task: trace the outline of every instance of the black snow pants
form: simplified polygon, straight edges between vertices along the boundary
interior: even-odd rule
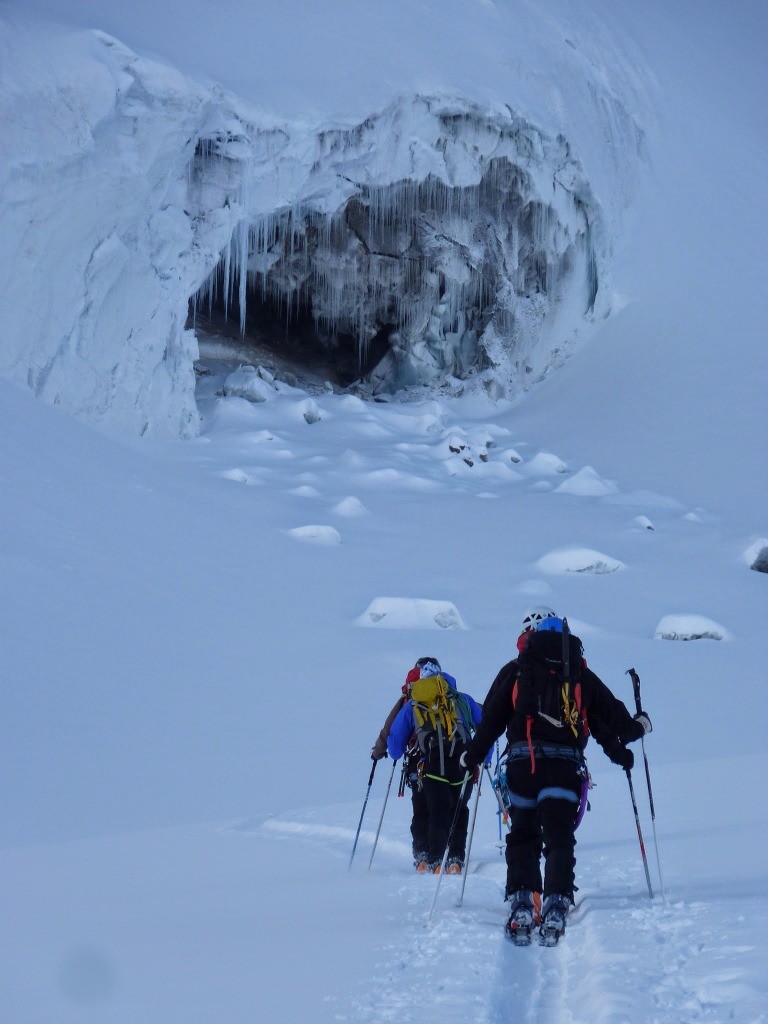
[[[414,782],[412,786],[412,819],[411,824],[412,846],[414,859],[419,859],[423,856],[428,854],[429,837],[428,833],[429,815],[427,801],[423,790],[419,789],[418,785]]]
[[[575,822],[582,786],[581,762],[575,751],[565,756],[536,756],[536,770],[532,773],[526,744],[525,755],[512,758],[508,761],[506,772],[512,807],[511,828],[507,838],[506,856],[507,866],[507,896],[521,888],[542,892],[546,896],[557,892],[573,899],[575,856]],[[540,862],[543,842],[545,864],[543,886]]]
[[[427,844],[426,848],[429,862],[435,864],[442,860],[448,840],[451,825],[458,806],[461,792],[461,783],[453,783],[441,778],[435,778],[425,775],[422,781],[422,792],[427,808]],[[468,806],[472,785],[470,780],[465,788],[448,854],[449,858],[458,858],[463,864],[464,860],[469,816]]]

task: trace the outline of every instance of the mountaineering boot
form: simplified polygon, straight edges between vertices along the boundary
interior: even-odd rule
[[[552,946],[556,945],[560,937],[564,933],[566,917],[572,905],[571,901],[567,896],[560,894],[550,894],[544,901],[541,914],[541,922],[539,930],[539,944],[546,946]]]
[[[414,852],[413,859],[414,866],[417,873],[426,873],[429,869],[429,862],[427,853],[423,851]]]
[[[431,873],[432,869],[432,865],[425,859],[422,859],[416,863],[416,872],[421,874],[426,873]]]
[[[460,858],[456,857],[451,857],[448,861],[446,869],[446,874],[453,875],[460,875],[462,872],[463,864]]]
[[[506,925],[506,933],[515,945],[530,945],[534,918],[534,902],[531,890],[525,889],[520,889],[509,895],[510,905],[510,915]]]
[[[537,927],[540,923],[541,919],[541,909],[542,901],[540,892],[533,892],[532,896],[534,909],[533,914],[533,924]]]
[[[441,874],[441,870],[442,866],[440,861],[437,861],[430,865],[429,871],[434,874]]]

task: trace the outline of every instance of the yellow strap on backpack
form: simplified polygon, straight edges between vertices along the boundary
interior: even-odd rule
[[[579,736],[578,725],[580,718],[578,703],[570,698],[569,686],[567,682],[563,682],[561,694],[564,708],[566,721],[572,732],[575,737]]]
[[[441,675],[434,675],[415,681],[411,687],[410,693],[417,729],[428,723],[436,731],[440,725],[450,741],[453,737],[456,727],[456,714],[449,703],[448,683]]]

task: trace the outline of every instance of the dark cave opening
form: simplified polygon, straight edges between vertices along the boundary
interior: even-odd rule
[[[327,382],[343,389],[364,378],[390,350],[390,337],[395,329],[395,324],[383,325],[362,352],[356,337],[348,333],[327,331],[313,314],[311,300],[299,291],[297,300],[290,306],[262,290],[260,278],[254,283],[249,274],[246,291],[247,314],[244,334],[240,329],[240,305],[237,288],[233,289],[227,306],[224,287],[204,288],[190,298],[187,327],[196,333],[203,363],[208,357],[221,358],[223,352],[229,352],[228,358],[249,364],[264,366],[277,376],[286,371],[301,381],[320,383]]]

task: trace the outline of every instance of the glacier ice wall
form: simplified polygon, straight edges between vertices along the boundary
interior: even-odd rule
[[[92,421],[105,421],[131,432],[187,437],[198,429],[193,366],[198,342],[187,324],[189,307],[221,302],[245,332],[258,306],[274,308],[289,326],[298,312],[311,316],[315,343],[332,354],[342,338],[352,339],[363,359],[375,340],[380,361],[366,364],[371,391],[417,383],[475,381],[497,394],[518,390],[565,356],[584,323],[610,310],[610,234],[603,211],[565,134],[542,130],[508,104],[486,105],[452,96],[402,95],[358,123],[320,126],[285,122],[249,108],[215,86],[198,84],[97,32],[66,36],[7,25],[0,96],[0,141],[6,158],[0,167],[0,228],[6,252],[0,261],[2,316],[0,373],[32,388],[38,396]]]
[[[195,299],[198,307],[219,299],[227,315],[235,308],[245,334],[250,298],[280,311],[289,328],[292,316],[310,310],[316,326],[315,341],[332,352],[340,335],[355,338],[362,361],[372,340],[386,336],[387,353],[366,375],[375,390],[466,377],[487,370],[485,381],[514,388],[524,385],[529,374],[547,363],[584,317],[605,314],[609,304],[607,240],[600,209],[565,137],[549,138],[512,110],[490,111],[453,97],[401,97],[386,110],[350,128],[320,131],[313,139],[303,167],[295,164],[287,140],[281,157],[258,135],[209,138],[200,142],[193,165],[191,195],[200,212],[212,207],[212,186],[220,185],[216,205],[238,210],[241,217],[219,262]],[[271,193],[285,163],[292,167],[292,193],[276,208],[263,213],[263,189]],[[571,321],[560,335],[547,331],[567,307]]]

